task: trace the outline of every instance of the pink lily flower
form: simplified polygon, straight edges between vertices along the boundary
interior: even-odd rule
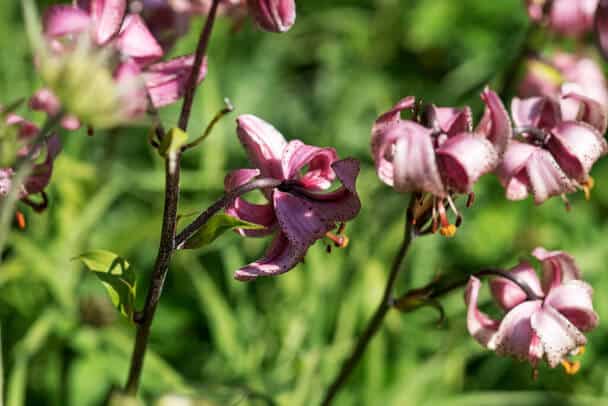
[[[288,31],[295,22],[296,16],[296,7],[295,0],[247,0],[250,13],[260,29],[270,32],[281,33]]]
[[[608,146],[602,134],[606,131],[606,111],[598,102],[577,93],[565,93],[561,99],[561,105],[554,99],[539,97],[525,99],[513,98],[512,109],[513,120],[521,136],[511,141],[501,163],[497,169],[497,174],[506,191],[507,198],[511,200],[522,200],[532,193],[536,204],[540,204],[552,196],[561,195],[566,202],[565,194],[581,188],[587,196],[594,183],[589,173],[595,161],[608,151]]]
[[[442,235],[451,236],[455,231],[455,227],[449,223],[445,214],[444,201],[457,213],[450,194],[459,193],[471,193],[473,185],[482,175],[492,171],[498,164],[512,133],[510,119],[501,101],[496,93],[487,88],[480,95],[486,106],[484,115],[475,130],[473,130],[471,110],[467,107],[461,109],[431,106],[427,113],[427,127],[412,120],[401,120],[401,112],[405,110],[413,110],[415,106],[415,98],[410,96],[400,101],[389,111],[378,117],[372,129],[371,148],[379,179],[399,192],[426,192],[434,196],[434,211],[439,213]]]
[[[30,195],[42,193],[50,181],[52,173],[54,161],[61,149],[60,141],[58,135],[52,135],[48,139],[44,147],[46,151],[46,157],[44,161],[33,165],[32,171],[23,184],[18,186],[18,195],[19,199],[25,199]],[[36,125],[14,114],[9,114],[5,121],[7,125],[17,127],[19,141],[25,144],[17,153],[17,158],[25,158],[33,152],[32,159],[36,160],[40,152],[40,149],[34,151],[27,143],[37,136],[39,129]],[[0,168],[0,199],[8,194],[13,184],[13,179],[15,172],[11,166],[7,168]]]
[[[361,205],[356,190],[355,182],[359,172],[359,162],[352,158],[339,160],[334,149],[306,145],[298,140],[288,142],[272,125],[253,115],[243,115],[237,118],[237,130],[238,136],[254,168],[237,170],[226,176],[225,191],[230,191],[250,181],[258,176],[280,180],[286,186],[263,190],[267,203],[255,204],[238,197],[225,211],[234,217],[263,226],[260,230],[239,230],[240,235],[256,237],[274,235],[273,240],[264,258],[254,262],[236,271],[235,278],[242,281],[252,280],[259,276],[271,276],[285,273],[302,261],[309,247],[318,239],[327,237],[336,243],[345,246],[347,239],[338,237],[331,232],[338,224],[353,219],[359,212]],[[336,179],[342,184],[335,191],[328,191]]]
[[[530,18],[536,22],[541,22],[545,19],[550,28],[556,32],[561,34],[575,37],[579,37],[589,32],[593,29],[595,15],[599,0],[527,0],[528,13]],[[551,1],[547,8],[547,1]]]
[[[127,14],[126,0],[80,0],[75,6],[59,5],[50,7],[45,13],[43,23],[45,35],[54,50],[59,53],[69,52],[80,35],[90,33],[93,41],[98,47],[115,51],[120,61],[115,68],[114,76],[117,83],[136,83],[141,80],[144,86],[131,86],[132,90],[124,98],[125,104],[125,113],[136,118],[144,114],[148,101],[146,91],[156,109],[175,102],[184,95],[194,60],[193,55],[179,57],[165,62],[159,62],[164,53],[162,48],[147,27],[142,17],[137,14]],[[46,95],[46,103],[34,100],[30,103],[50,113],[57,108],[57,104]],[[198,82],[203,81],[208,67],[204,62],[198,76]]]
[[[470,334],[483,346],[495,352],[499,355],[510,356],[530,362],[535,369],[540,361],[544,358],[552,369],[561,363],[568,373],[574,373],[580,368],[580,362],[572,363],[567,357],[577,354],[586,343],[586,339],[583,333],[590,331],[598,325],[599,318],[592,305],[592,287],[580,279],[580,272],[572,257],[560,251],[549,252],[542,248],[536,248],[532,254],[542,263],[544,283],[542,285],[533,267],[528,262],[522,262],[508,272],[532,292],[532,297],[514,282],[502,277],[494,278],[490,283],[493,298],[506,314],[501,320],[494,320],[477,308],[478,296],[481,284],[478,278],[472,276],[468,283],[465,294],[465,302],[467,306],[467,327]]]
[[[608,109],[608,86],[601,67],[595,60],[590,57],[562,52],[556,52],[548,61],[535,58],[528,59],[526,73],[519,87],[519,96],[524,98],[538,96],[543,96],[559,98],[564,88],[569,92],[577,93],[581,95],[595,100]]]

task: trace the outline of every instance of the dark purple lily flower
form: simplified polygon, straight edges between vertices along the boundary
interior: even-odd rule
[[[83,0],[74,5],[59,5],[50,7],[45,13],[43,23],[45,35],[55,53],[69,52],[76,46],[79,36],[90,34],[95,45],[100,48],[113,50],[117,55],[118,63],[114,71],[114,79],[117,84],[129,89],[129,93],[123,96],[125,114],[135,119],[145,113],[148,102],[147,92],[155,107],[159,108],[175,102],[184,95],[194,60],[193,55],[179,57],[168,61],[159,62],[164,53],[162,48],[147,27],[142,17],[137,14],[127,14],[126,0]],[[38,100],[33,100],[32,104],[52,115],[58,104],[45,94],[45,102],[41,102],[38,94]],[[198,78],[199,83],[204,79],[207,69],[206,61],[202,66]],[[140,84],[144,84],[127,87],[128,84]]]
[[[540,360],[545,359],[552,369],[561,363],[568,374],[576,373],[580,367],[580,361],[570,362],[569,356],[578,354],[586,343],[586,338],[583,333],[590,331],[598,325],[599,318],[592,305],[592,287],[580,279],[580,272],[571,256],[560,251],[549,252],[539,247],[531,253],[542,263],[544,283],[542,285],[533,267],[528,262],[522,262],[508,272],[520,282],[526,285],[536,297],[531,297],[519,286],[512,281],[502,277],[494,278],[490,283],[492,295],[498,304],[506,313],[502,320],[494,320],[477,308],[478,296],[481,284],[478,278],[471,276],[465,294],[465,301],[468,308],[467,317],[467,326],[470,334],[483,346],[501,355],[510,356],[529,361],[535,370]]]
[[[280,187],[262,190],[269,201],[265,204],[253,204],[242,198],[238,198],[226,209],[227,213],[240,219],[261,225],[263,229],[251,230],[238,230],[241,235],[254,237],[274,235],[273,240],[264,258],[254,262],[236,271],[235,278],[244,281],[252,280],[259,276],[271,276],[285,273],[302,261],[308,249],[316,240],[327,237],[335,242],[339,240],[331,231],[340,223],[353,219],[362,207],[354,185],[359,172],[359,162],[352,158],[339,160],[334,149],[306,145],[298,140],[288,141],[270,124],[253,115],[243,115],[237,118],[237,134],[254,168],[237,170],[226,176],[225,191],[230,191],[258,177],[278,179],[291,187],[286,189]],[[341,183],[341,187],[333,191],[327,191],[336,179]]]
[[[42,193],[50,181],[52,173],[54,161],[61,149],[60,139],[57,135],[50,136],[43,147],[33,151],[27,143],[38,135],[39,130],[37,126],[21,117],[14,114],[9,114],[6,118],[6,124],[10,126],[15,126],[18,130],[18,138],[24,145],[17,153],[17,158],[26,158],[31,152],[33,161],[37,159],[41,149],[45,149],[46,157],[44,161],[34,164],[31,172],[23,184],[18,186],[18,199],[25,199],[29,196],[35,194]],[[7,195],[13,186],[13,179],[15,172],[11,166],[7,168],[0,168],[0,199]]]
[[[261,29],[270,32],[282,33],[288,31],[295,22],[296,16],[296,7],[295,0],[247,0],[250,12],[256,23]]]
[[[485,89],[481,96],[486,106],[484,115],[477,127],[473,130],[471,110],[467,107],[461,109],[431,106],[427,115],[427,127],[412,120],[403,120],[400,115],[403,110],[412,110],[415,105],[414,97],[407,97],[377,119],[372,130],[371,148],[378,175],[382,181],[399,192],[426,192],[434,196],[433,213],[439,213],[442,235],[451,236],[455,233],[455,227],[449,223],[445,214],[444,201],[448,202],[450,207],[457,213],[450,194],[460,193],[465,194],[471,193],[473,185],[482,175],[492,171],[497,166],[511,136],[511,125],[509,117],[499,97],[491,90]]]
[[[543,97],[536,97],[525,99],[514,98],[512,102],[512,116],[520,137],[511,141],[497,172],[498,176],[506,190],[506,197],[511,200],[522,200],[532,193],[536,204],[540,204],[550,197],[560,195],[566,200],[565,194],[581,189],[585,191],[587,198],[594,180],[588,175],[595,161],[608,151],[608,146],[603,136],[606,129],[606,109],[596,101],[576,93],[565,93],[561,99],[561,105],[554,99]]]

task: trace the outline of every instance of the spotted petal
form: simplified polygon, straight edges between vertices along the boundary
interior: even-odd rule
[[[124,16],[126,12],[127,0],[89,0],[88,9],[96,25],[96,39],[99,44],[104,44],[118,34]]]
[[[608,145],[602,135],[592,126],[582,122],[568,121],[563,121],[556,126],[552,131],[552,136],[548,141],[547,146],[562,169],[569,177],[581,182],[586,181],[590,170],[595,162],[608,151]]]
[[[284,234],[279,233],[272,242],[264,258],[254,262],[236,271],[234,275],[235,279],[242,281],[250,281],[262,276],[274,276],[282,274],[294,268],[304,257],[306,253],[306,249],[303,250],[299,247],[293,246]]]
[[[533,352],[533,356],[531,356],[531,348],[534,344],[535,335],[531,325],[531,318],[541,307],[543,301],[537,300],[532,301],[525,301],[516,306],[505,315],[496,334],[495,347],[497,354],[513,356],[521,360],[528,360],[534,364],[542,354],[537,350]]]
[[[531,191],[533,192],[535,203],[540,204],[550,197],[565,193],[572,192],[576,190],[575,186],[562,170],[549,151],[543,149],[537,148],[530,156],[526,164],[526,173],[528,178]]]
[[[546,304],[553,307],[563,315],[580,330],[584,332],[594,329],[599,324],[599,317],[593,308],[592,299],[593,288],[588,284],[580,280],[572,280],[551,289],[546,299]]]
[[[420,191],[429,192],[437,196],[445,197],[446,191],[440,177],[431,136],[431,131],[411,121],[402,121],[398,126],[394,127],[386,137],[388,142],[385,148],[394,150],[392,158],[393,174],[393,187],[400,192],[407,192]],[[385,153],[390,153],[389,149]]]
[[[495,169],[499,161],[499,157],[496,150],[490,141],[484,137],[468,133],[462,133],[448,139],[436,152],[436,157],[444,183],[448,189],[457,191],[461,193],[466,193],[470,192],[474,183],[478,180],[480,176]]]
[[[568,354],[579,347],[585,345],[587,341],[584,335],[564,316],[551,306],[545,303],[540,310],[533,314],[530,319],[532,328],[538,336],[542,344],[547,361],[550,367],[555,367]]]
[[[430,127],[436,127],[449,136],[449,137],[454,136],[463,132],[472,132],[472,114],[469,107],[462,108],[438,107],[432,105],[427,112],[427,117]]]
[[[561,121],[561,114],[559,106],[556,102],[546,97],[534,97],[523,99],[515,97],[511,103],[511,109],[514,125],[521,128],[530,127],[544,129],[551,129]]]
[[[497,168],[496,173],[501,183],[505,189],[507,199],[512,200],[520,200],[527,197],[530,186],[529,180],[526,171],[526,163],[531,156],[539,147],[513,140],[509,144],[501,161]]]
[[[584,91],[581,86],[573,84],[567,84],[563,86],[561,102],[560,103],[563,120],[581,121],[592,126],[602,135],[606,132],[608,121],[607,106],[603,105],[595,99],[585,96]]]

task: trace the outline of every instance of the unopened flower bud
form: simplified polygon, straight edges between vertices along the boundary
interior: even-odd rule
[[[288,31],[295,22],[296,16],[296,11],[295,0],[248,0],[249,11],[259,27],[265,31],[281,33]]]

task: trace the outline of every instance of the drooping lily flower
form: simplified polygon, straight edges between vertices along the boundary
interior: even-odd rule
[[[467,316],[467,325],[469,333],[483,346],[501,355],[510,356],[529,361],[534,368],[544,358],[552,369],[561,363],[564,367],[567,373],[575,373],[581,367],[579,362],[571,362],[567,357],[578,354],[586,343],[584,333],[593,329],[598,325],[599,319],[592,306],[592,287],[580,279],[580,272],[572,257],[560,251],[549,252],[542,248],[538,248],[533,251],[533,255],[542,262],[544,283],[542,285],[533,267],[528,262],[522,262],[508,272],[520,283],[528,287],[533,297],[512,281],[502,277],[494,278],[490,283],[492,295],[498,304],[506,313],[502,320],[495,320],[479,310],[477,306],[479,292],[481,284],[479,279],[474,276],[470,278],[465,294],[465,301],[468,309]]]
[[[400,113],[405,110],[413,110],[415,106],[415,98],[410,96],[402,100],[376,120],[372,130],[371,148],[379,179],[399,192],[426,192],[434,196],[433,213],[439,213],[442,235],[452,236],[456,228],[448,222],[445,212],[445,200],[454,211],[456,211],[450,195],[471,193],[473,185],[480,177],[496,168],[510,138],[512,130],[509,117],[501,101],[496,93],[486,88],[481,97],[486,106],[484,116],[473,131],[472,115],[468,106],[462,109],[431,106],[427,113],[426,127],[413,120],[403,120]],[[434,222],[437,216],[433,215]]]
[[[116,61],[113,66],[109,66],[114,81],[120,92],[118,96],[123,107],[123,115],[138,119],[146,110],[149,96],[155,107],[161,107],[175,102],[183,96],[191,72],[194,59],[194,55],[179,57],[166,62],[159,61],[164,53],[162,48],[147,27],[142,17],[137,14],[127,14],[126,0],[81,0],[75,6],[65,5],[52,6],[46,11],[43,21],[44,34],[53,55],[59,58],[64,54],[78,50],[84,36],[90,36],[93,45],[111,56],[109,64],[112,58]],[[47,76],[63,79],[55,87],[65,86],[73,75],[60,75],[49,68]],[[51,114],[57,103],[39,103],[31,102]],[[59,64],[60,68],[67,71],[82,71],[80,66],[66,66]],[[69,95],[63,95],[55,89],[51,89],[64,105]],[[198,75],[198,82],[202,81],[206,74],[207,67],[205,62]],[[79,89],[86,84],[78,84],[70,87]],[[46,60],[40,60],[39,65],[49,64]]]
[[[565,194],[580,189],[584,190],[587,197],[593,185],[593,179],[588,175],[595,161],[608,151],[608,146],[603,136],[606,129],[606,110],[596,101],[576,93],[567,93],[562,96],[561,105],[553,99],[541,97],[522,99],[514,98],[512,102],[512,114],[514,123],[520,136],[510,142],[503,159],[497,170],[498,177],[506,190],[506,197],[511,200],[522,200],[532,193],[536,204],[540,204],[550,197],[561,194],[567,203]]]
[[[519,87],[519,96],[525,98],[537,96],[543,96],[559,98],[564,89],[570,93],[575,93],[595,100],[608,109],[608,86],[601,67],[593,58],[583,55],[557,52],[548,59],[530,58],[526,64],[526,73]]]
[[[226,176],[225,191],[230,191],[259,176],[283,181],[283,187],[262,190],[268,202],[264,204],[253,204],[242,198],[238,198],[226,209],[227,213],[240,219],[262,225],[262,229],[238,231],[244,236],[275,236],[264,258],[254,262],[236,271],[235,278],[243,281],[252,280],[259,276],[279,275],[290,270],[302,261],[308,249],[316,240],[326,237],[337,243],[345,243],[345,239],[338,237],[331,232],[339,224],[352,219],[358,214],[361,205],[356,191],[355,182],[359,172],[359,162],[352,158],[339,160],[334,149],[307,145],[298,140],[288,141],[272,126],[254,115],[243,115],[237,118],[237,130],[238,136],[254,168],[237,170]],[[337,190],[329,190],[336,179],[341,185]]]
[[[270,32],[282,33],[288,31],[295,22],[296,16],[296,7],[295,0],[247,0],[250,12],[257,25],[263,30]]]
[[[589,32],[593,29],[595,15],[598,4],[598,0],[526,0],[529,17],[536,22],[546,22],[549,27],[554,31],[563,35],[579,37]]]
[[[24,159],[28,157],[34,161],[31,173],[20,186],[18,184],[18,199],[26,199],[31,195],[42,193],[50,181],[52,173],[54,161],[61,149],[60,139],[57,135],[50,136],[44,146],[35,150],[29,144],[37,135],[39,130],[37,126],[21,117],[14,114],[8,114],[4,123],[9,126],[14,126],[18,132],[18,140],[23,146],[17,151],[17,159]],[[5,168],[0,168],[0,199],[7,195],[13,186],[13,179],[16,172],[12,166]],[[37,162],[41,150],[45,150],[46,156],[43,162]]]

